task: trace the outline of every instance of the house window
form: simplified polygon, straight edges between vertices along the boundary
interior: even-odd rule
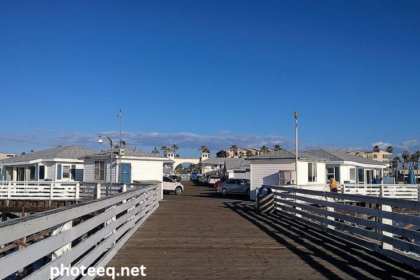
[[[95,161],[95,180],[104,180],[105,168],[105,162],[103,161]]]
[[[373,158],[377,158],[377,155],[375,154],[374,153]]]
[[[364,169],[358,169],[358,182],[360,183],[364,183],[365,179],[364,176],[365,178],[364,173]]]
[[[13,167],[6,167],[6,180],[10,180],[9,181],[13,180]]]
[[[355,181],[356,179],[356,169],[354,168],[350,168],[350,181]]]
[[[308,163],[308,182],[316,182],[317,180],[317,164],[315,163]]]
[[[40,180],[44,180],[45,178],[45,166],[41,165],[39,167],[39,178]]]
[[[27,180],[30,181],[35,180],[35,166],[29,166],[27,169]]]
[[[335,178],[334,169],[335,168],[327,168],[327,180],[332,179],[330,178]]]
[[[63,173],[62,178],[65,179],[70,179],[71,177],[71,175],[70,166],[63,166]]]

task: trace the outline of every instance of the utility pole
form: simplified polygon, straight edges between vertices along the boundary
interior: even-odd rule
[[[120,120],[119,123],[119,146],[121,149],[122,143],[122,136],[121,138],[122,130],[122,109],[119,109],[119,113],[117,114],[117,118],[118,116]]]
[[[294,112],[295,122],[295,145],[296,163],[296,186],[298,186],[298,112],[296,111]]]

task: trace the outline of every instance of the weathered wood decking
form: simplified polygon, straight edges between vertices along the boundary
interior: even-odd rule
[[[184,182],[187,191],[180,196],[166,195],[157,210],[133,236],[108,265],[115,268],[117,272],[122,267],[146,267],[146,279],[409,279],[419,277],[420,272],[407,266],[351,244],[328,236],[322,232],[307,227],[293,220],[279,216],[260,216],[256,214],[254,204],[240,196],[230,197],[222,197],[208,187],[193,186],[188,182]],[[143,277],[125,277],[120,279],[138,279]],[[111,279],[104,277],[99,277],[95,279]]]

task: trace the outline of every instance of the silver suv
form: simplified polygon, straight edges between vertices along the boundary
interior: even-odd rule
[[[229,179],[219,185],[217,189],[218,192],[224,194],[222,195],[233,194],[244,194],[248,196],[250,195],[250,181],[247,179]]]

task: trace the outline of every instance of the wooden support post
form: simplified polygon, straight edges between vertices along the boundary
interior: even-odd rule
[[[331,212],[335,212],[335,211],[334,207],[327,207],[329,206],[326,207],[327,211]],[[334,198],[328,197],[326,198],[328,202],[334,202]],[[335,219],[335,218],[331,216],[327,216],[327,219],[330,220],[334,221]],[[332,225],[327,225],[327,228],[331,229],[335,229],[336,228]]]
[[[383,205],[382,203],[381,208],[381,212],[380,216],[382,224],[392,225],[392,219],[383,218],[382,213],[383,212],[392,212],[392,206],[388,205]],[[389,250],[393,250],[393,245],[382,241],[381,242],[382,249]],[[380,190],[380,197],[384,197],[384,187],[381,183]],[[388,232],[382,231],[382,235],[392,237],[393,235],[392,233]]]
[[[101,197],[101,185],[102,184],[98,183],[96,189],[96,199],[100,199]]]
[[[7,214],[4,212],[2,212],[2,222],[8,221],[7,220]]]
[[[60,233],[71,229],[72,227],[73,221],[71,220],[69,221],[53,227],[53,230],[52,235],[56,235],[60,234]],[[70,242],[52,253],[51,259],[54,260],[68,251],[71,250],[71,242]],[[70,267],[70,264],[66,265],[64,266]]]
[[[47,206],[51,207],[52,206],[53,194],[54,183],[51,183],[50,186],[50,192],[49,205]]]
[[[80,194],[80,183],[77,183],[75,187],[75,200],[79,200]]]

